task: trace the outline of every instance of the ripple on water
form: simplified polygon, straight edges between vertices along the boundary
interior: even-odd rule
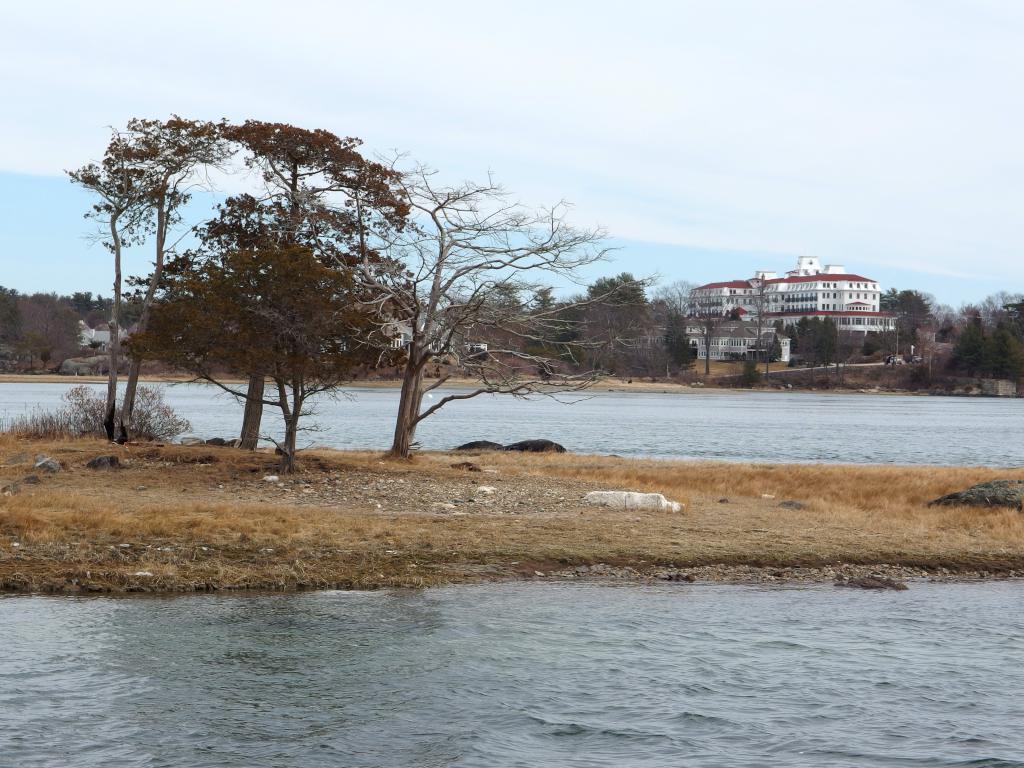
[[[656,766],[1023,766],[1022,646],[1024,584],[993,584],[921,585],[898,595],[854,594],[825,587],[781,590],[718,586],[489,585],[417,592],[335,593],[282,596],[204,596],[148,599],[0,598],[0,766],[281,766]]]

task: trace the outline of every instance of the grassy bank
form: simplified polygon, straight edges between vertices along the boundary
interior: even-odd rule
[[[300,474],[273,482],[275,456],[223,448],[168,446],[110,446],[98,441],[25,443],[4,435],[0,439],[0,486],[19,481],[17,493],[0,498],[0,588],[51,591],[245,589],[414,586],[518,577],[549,578],[601,563],[643,577],[690,569],[699,578],[742,578],[750,566],[783,580],[810,566],[823,578],[839,567],[890,565],[936,572],[986,571],[997,575],[1024,569],[1024,515],[1015,511],[925,507],[929,498],[994,477],[1024,478],[1024,472],[975,468],[767,465],[643,461],[578,455],[423,454],[410,463],[386,461],[371,453],[317,451],[304,455]],[[683,513],[613,511],[582,506],[581,495],[598,487],[658,491],[687,504]],[[87,470],[84,462],[101,453],[116,453],[125,466],[115,470]],[[64,468],[56,474],[38,473],[26,462],[41,453],[58,459]],[[468,459],[480,472],[450,466]],[[27,474],[38,474],[39,484],[23,483]]]

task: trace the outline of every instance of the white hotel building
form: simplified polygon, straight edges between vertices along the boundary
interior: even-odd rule
[[[764,306],[766,316],[773,322],[779,318],[788,326],[805,317],[831,318],[840,331],[877,332],[893,329],[894,317],[880,310],[880,286],[876,280],[847,272],[842,265],[826,265],[823,269],[816,257],[799,257],[796,269],[788,272],[781,278],[774,272],[758,271],[752,279],[710,283],[693,290],[692,298],[701,315],[710,312],[724,315],[735,311],[746,318],[757,315],[760,304]]]

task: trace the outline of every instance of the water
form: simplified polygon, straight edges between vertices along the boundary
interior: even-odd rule
[[[1016,399],[761,392],[726,392],[622,393],[597,391],[568,405],[543,396],[520,401],[506,396],[486,396],[450,404],[423,422],[416,435],[424,449],[447,449],[471,440],[486,439],[504,443],[533,438],[550,438],[577,452],[618,454],[625,456],[745,461],[1024,466],[1024,401]],[[390,444],[399,393],[394,388],[348,388],[339,399],[320,399],[306,425],[319,424],[319,431],[303,433],[299,445],[320,444],[339,448],[386,449]],[[166,399],[203,436],[236,437],[243,409],[233,398],[208,385],[178,385],[165,387]],[[0,384],[0,415],[13,415],[36,407],[55,408],[71,383]],[[266,431],[281,431],[279,413],[269,408],[264,419]]]
[[[506,766],[689,766],[858,766],[1024,766],[1024,584],[914,584],[907,593],[869,593],[825,587],[771,588],[686,585],[638,586],[543,585],[522,583],[403,592],[115,599],[0,597],[0,766],[275,768],[310,766],[502,768]]]

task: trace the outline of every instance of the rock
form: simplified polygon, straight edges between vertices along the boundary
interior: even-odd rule
[[[525,440],[504,446],[504,451],[535,452],[548,452],[565,453],[566,449],[561,445],[549,440],[540,439],[538,440]]]
[[[467,462],[460,462],[451,464],[450,467],[454,469],[458,469],[470,472],[480,472],[482,471],[480,467],[474,463],[466,461]]]
[[[236,438],[229,440],[226,444],[227,447],[237,448],[241,446],[241,438]]]
[[[180,438],[178,442],[181,445],[187,446],[202,445],[204,444],[204,439],[194,436],[186,436]]]
[[[947,494],[931,501],[927,506],[969,506],[992,507],[1008,507],[1020,510],[1024,509],[1024,480],[993,480],[972,486],[965,490]]]
[[[835,582],[835,586],[860,588],[865,589],[880,590],[887,589],[899,591],[908,589],[907,585],[903,583],[890,578],[877,576],[863,576],[851,578],[840,579]]]
[[[498,451],[506,449],[502,444],[484,440],[472,441],[459,446],[454,450],[459,451]]]
[[[58,372],[63,375],[85,375],[97,373],[102,373],[107,367],[108,358],[104,355],[98,355],[82,358],[68,358],[64,360],[58,368]]]
[[[7,497],[15,495],[20,492],[20,484],[16,482],[11,483],[0,487],[0,495]]]
[[[493,495],[497,489],[493,486],[482,485],[477,487],[476,492],[477,494],[486,495]]]
[[[100,455],[87,462],[86,467],[92,469],[112,469],[120,467],[120,461],[118,457],[113,455]]]
[[[26,452],[20,452],[7,458],[4,463],[5,466],[12,466],[33,463],[31,456]]]
[[[219,446],[223,447],[229,445],[229,441],[223,438],[216,437],[205,440],[205,444],[213,446]]]
[[[763,493],[761,496],[762,499],[766,499],[770,500],[775,498],[775,495],[771,494]]]
[[[262,478],[264,482],[276,483],[279,482],[279,476],[275,475],[267,475]]]
[[[31,474],[23,477],[22,483],[30,485],[35,485],[40,484],[41,480],[38,475]]]
[[[585,494],[584,503],[595,506],[605,506],[620,509],[636,509],[677,512],[683,510],[683,505],[677,502],[667,500],[662,494],[654,493],[643,493],[624,491],[596,491]]]
[[[61,466],[59,462],[52,458],[40,455],[36,457],[36,461],[34,465],[35,469],[50,473],[56,473],[61,470]]]
[[[729,498],[723,497],[718,500],[719,505],[720,504],[729,504],[730,502]]]
[[[782,508],[798,510],[803,509],[807,506],[805,504],[799,501],[793,500],[787,500],[780,502],[778,506]]]

